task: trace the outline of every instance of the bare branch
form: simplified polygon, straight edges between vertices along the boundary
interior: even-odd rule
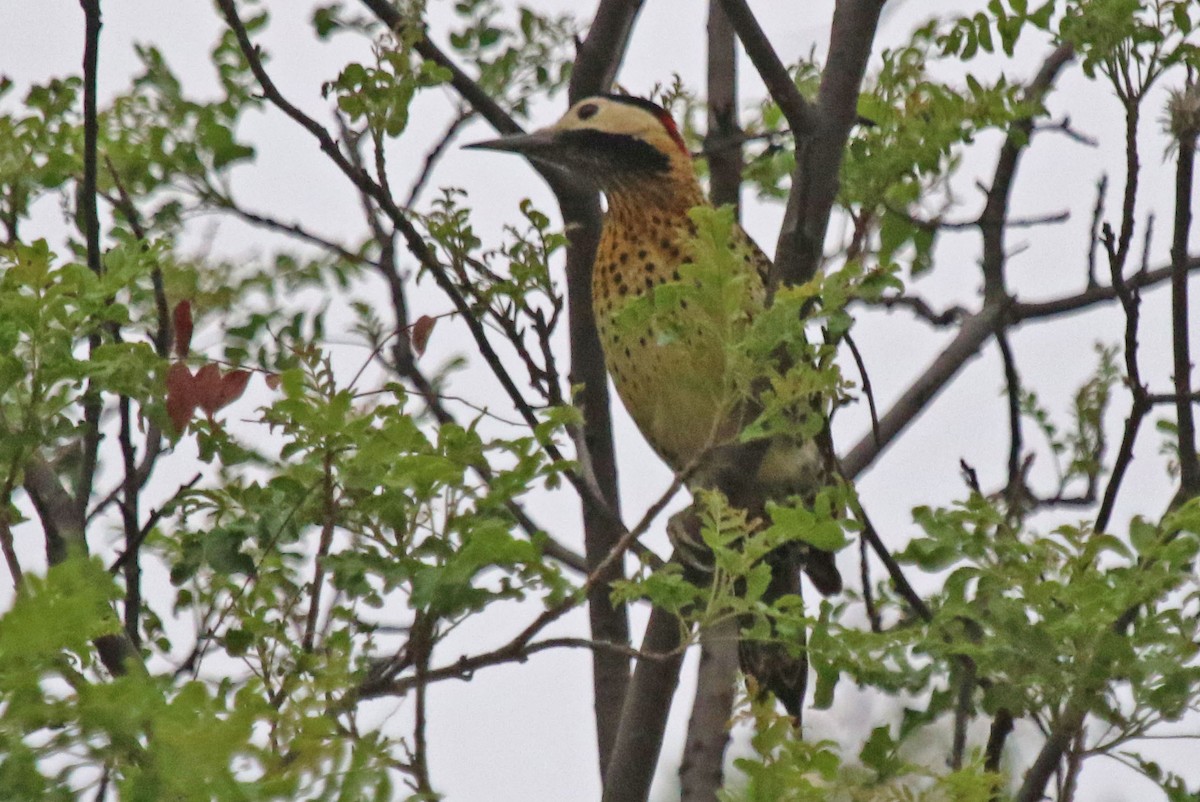
[[[871,419],[872,433],[879,444],[879,423],[875,399],[868,372],[861,354],[852,336],[847,331],[843,338],[851,352],[862,382],[863,393],[867,400]]]
[[[951,753],[948,763],[952,770],[957,771],[961,769],[966,751],[967,739],[967,731],[973,710],[973,695],[978,680],[975,662],[968,659],[959,659],[956,663],[957,675],[953,680],[957,685],[957,697],[954,708],[954,720]]]
[[[1119,292],[1115,285],[1105,286],[1094,285],[1079,293],[1048,301],[1028,302],[1015,301],[1009,309],[1009,318],[1015,323],[1042,319],[1086,310],[1094,306],[1119,298]],[[1149,270],[1140,271],[1123,282],[1132,293],[1148,289],[1171,279],[1173,269],[1170,264]],[[1200,256],[1186,257],[1186,269],[1188,273],[1200,270]]]
[[[579,46],[569,89],[569,100],[573,103],[585,97],[609,90],[615,80],[617,72],[627,50],[636,18],[643,4],[643,0],[601,0],[598,6],[587,35]]]
[[[87,262],[90,269],[98,275],[102,272],[99,224],[97,205],[98,143],[97,81],[99,38],[102,23],[100,0],[79,0],[85,16],[85,36],[83,62],[84,89],[83,108],[84,148],[83,159],[84,174],[77,201],[79,215],[86,240]]]
[[[768,38],[744,0],[720,0],[721,7],[772,98],[779,107],[792,130],[798,137],[811,135],[817,130],[818,124],[815,111],[809,103],[799,92],[792,77],[776,53]]]
[[[335,490],[333,453],[326,449],[322,464],[322,527],[317,552],[314,558],[314,571],[313,578],[309,586],[309,606],[305,621],[301,646],[306,653],[313,650],[326,571],[325,561],[331,547],[337,520],[338,505]]]
[[[696,692],[689,721],[682,762],[679,771],[681,787],[681,802],[714,802],[724,781],[723,762],[729,737],[729,728],[734,702],[734,685],[738,668],[738,650],[739,628],[737,620],[729,617],[701,631],[699,667]]]
[[[999,773],[1004,745],[1013,728],[1013,717],[1007,709],[1000,709],[993,718],[988,740],[984,754],[984,769],[990,772]]]
[[[19,592],[23,583],[24,573],[15,549],[11,523],[11,512],[12,483],[14,478],[11,473],[6,483],[3,495],[0,499],[0,550],[4,555],[6,564],[12,580],[12,586],[14,590]]]
[[[958,372],[969,358],[974,356],[995,330],[1001,313],[996,307],[987,307],[966,318],[954,339],[934,360],[879,420],[878,435],[868,433],[841,459],[842,471],[847,478],[854,479],[914,420],[929,407],[929,402]]]
[[[991,186],[987,193],[987,202],[978,222],[983,238],[982,268],[985,282],[984,291],[984,304],[1002,302],[1008,295],[1003,271],[1005,262],[1004,233],[1012,187],[1021,154],[1028,144],[1034,121],[1032,116],[1015,124],[1001,149]],[[1043,64],[1037,75],[1025,90],[1024,95],[1026,101],[1039,104],[1050,88],[1061,69],[1074,55],[1074,47],[1068,43],[1056,48]]]
[[[917,317],[936,327],[947,327],[957,323],[969,314],[965,308],[958,306],[953,306],[939,312],[935,310],[922,297],[897,294],[884,295],[877,304],[887,309],[891,309],[895,307],[903,307],[908,309]]]
[[[1100,229],[1104,208],[1104,197],[1106,192],[1108,179],[1106,173],[1098,180],[1096,201],[1093,212],[1090,233],[1088,253],[1087,284],[1088,289],[1098,286],[1096,271],[1096,253],[1100,239]]]
[[[954,339],[880,419],[878,445],[870,432],[859,440],[842,459],[842,470],[847,477],[853,479],[869,466],[900,432],[926,410],[927,404],[957,373],[969,358],[975,356],[994,330],[1000,312],[986,307],[979,312],[967,315]],[[1115,286],[1089,288],[1078,294],[1041,302],[1012,302],[1005,312],[1010,324],[1038,320],[1085,310],[1118,297],[1119,293]],[[1171,278],[1172,267],[1166,266],[1136,274],[1124,282],[1131,293],[1163,283]],[[1200,270],[1200,256],[1191,256],[1187,261],[1188,272]],[[912,301],[902,303],[912,307]]]
[[[894,587],[899,594],[921,618],[927,622],[932,620],[932,613],[928,606],[908,581],[902,569],[882,540],[862,505],[856,499],[854,513],[862,526],[862,537],[884,564]]]
[[[139,624],[142,607],[139,556],[141,540],[139,521],[139,500],[140,486],[138,482],[136,454],[132,439],[132,403],[129,397],[123,395],[119,401],[120,426],[119,443],[122,456],[123,476],[122,500],[120,505],[125,543],[124,573],[125,591],[123,612],[126,633],[135,646],[140,645]]]
[[[604,358],[593,315],[592,294],[592,269],[600,236],[601,216],[598,193],[563,180],[551,182],[569,239],[566,256],[571,385],[581,387],[574,399],[583,412],[584,424],[576,439],[577,453],[591,493],[582,497],[586,561],[590,572],[599,578],[588,590],[589,626],[593,640],[627,648],[631,641],[627,606],[613,603],[610,583],[624,577],[623,561],[607,561],[607,555],[617,552],[625,538],[620,516],[616,455],[613,441],[610,402]],[[569,103],[609,89],[624,57],[643,0],[600,0],[587,35],[579,47],[568,91]],[[593,651],[593,698],[601,779],[606,781],[627,697],[630,679],[629,662],[613,650]]]
[[[771,284],[799,285],[812,278],[820,267],[826,233],[839,184],[839,172],[850,131],[858,119],[857,106],[867,62],[871,53],[880,13],[884,4],[882,0],[841,0],[834,7],[828,56],[817,97],[817,126],[808,129],[788,119],[795,131],[812,131],[806,142],[797,142],[797,163],[775,254]]]
[[[683,626],[675,615],[655,606],[652,610],[640,651],[653,655],[667,655],[663,659],[652,661],[639,659],[627,691],[607,772],[602,802],[645,802],[662,747],[663,735],[677,683],[682,659]]]
[[[995,333],[1004,369],[1010,433],[1010,444],[1007,469],[1006,496],[1009,502],[1010,509],[1018,503],[1025,490],[1021,456],[1023,446],[1022,441],[1021,412],[1020,406],[1021,384],[1015,359],[1005,329],[1000,329]]]
[[[1099,142],[1096,138],[1086,134],[1074,128],[1069,117],[1064,117],[1063,119],[1055,122],[1040,123],[1034,126],[1034,132],[1058,132],[1078,143],[1091,148],[1099,148]]]
[[[878,633],[882,632],[882,620],[875,602],[870,569],[868,542],[866,536],[860,536],[859,543],[860,579],[863,601],[872,632]]]
[[[1200,460],[1197,456],[1191,385],[1191,365],[1189,343],[1188,274],[1187,247],[1192,215],[1191,206],[1196,140],[1196,131],[1190,128],[1175,139],[1178,147],[1177,159],[1174,227],[1173,231],[1171,288],[1172,292],[1172,321],[1174,388],[1178,399],[1176,407],[1178,452],[1180,468],[1180,488],[1175,501],[1181,503],[1200,494]],[[1184,91],[1196,92],[1194,85]]]
[[[734,685],[738,668],[739,623],[734,619],[726,619],[700,631],[700,653],[697,681],[679,773],[682,802],[715,802],[724,780],[724,758],[729,739],[729,726],[734,703]],[[722,9],[720,0],[708,0],[707,69],[708,120],[706,142],[736,140],[739,134],[737,88],[737,44],[733,27]],[[738,145],[713,151],[709,157],[710,197],[715,206],[731,205],[740,220],[742,148]]]
[[[453,120],[444,131],[433,148],[427,153],[420,172],[412,184],[403,207],[407,209],[413,208],[432,174],[434,167],[446,152],[449,146],[461,128],[474,117],[474,112],[470,109],[460,109]]]
[[[731,142],[731,146],[711,150],[708,156],[711,201],[716,206],[730,205],[734,207],[736,218],[740,219],[740,197],[743,157],[740,139],[741,130],[738,119],[737,66],[737,49],[733,29],[726,14],[722,11],[720,0],[709,0],[707,76],[707,128],[704,148],[708,150],[710,143]]]
[[[265,229],[285,234],[318,247],[340,258],[353,263],[371,263],[367,258],[330,239],[318,234],[297,222],[285,222],[268,214],[252,211],[238,205],[232,198],[206,193],[201,195],[201,200],[212,203],[218,210],[229,213],[246,222]]]
[[[79,0],[85,16],[85,35],[83,65],[83,91],[84,175],[77,196],[77,208],[86,240],[87,262],[92,272],[98,275],[103,271],[97,204],[98,144],[97,79],[99,39],[101,24],[100,0]],[[75,502],[82,516],[86,510],[94,481],[101,438],[100,423],[103,402],[90,379],[83,393],[84,423],[81,444],[81,457]],[[99,331],[88,334],[89,352],[95,351],[100,344]]]

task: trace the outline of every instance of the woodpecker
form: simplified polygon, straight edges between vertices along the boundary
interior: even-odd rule
[[[608,204],[592,272],[592,298],[595,318],[608,369],[620,398],[649,444],[673,470],[687,476],[690,489],[718,489],[759,524],[766,520],[765,503],[799,495],[810,500],[833,472],[833,454],[827,433],[806,442],[780,437],[738,443],[738,434],[756,415],[753,398],[730,403],[723,346],[702,324],[688,330],[686,309],[679,310],[683,328],[664,342],[651,324],[634,331],[619,316],[629,303],[680,277],[679,267],[688,260],[696,228],[688,210],[708,203],[694,171],[691,155],[670,114],[654,102],[630,96],[600,95],[579,100],[557,123],[537,131],[478,143],[467,147],[512,152],[566,173],[583,186],[602,192]],[[742,671],[772,692],[798,720],[807,678],[807,661],[802,645],[744,639],[738,648]],[[841,580],[831,554],[793,542],[765,556],[772,576],[764,601],[799,592],[802,569],[825,596],[841,591]],[[735,225],[731,245],[744,271],[742,310],[750,317],[764,308],[769,260],[742,229]],[[711,570],[711,557],[693,530],[690,535],[671,532],[678,558],[697,571]]]

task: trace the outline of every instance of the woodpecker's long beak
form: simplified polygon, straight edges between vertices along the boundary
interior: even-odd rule
[[[562,144],[557,131],[545,128],[530,133],[513,135],[464,145],[464,149],[474,149],[493,150],[514,153],[542,161],[555,162],[555,156],[562,152]]]

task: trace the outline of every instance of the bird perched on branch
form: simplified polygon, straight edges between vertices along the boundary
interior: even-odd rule
[[[718,489],[760,525],[766,518],[765,503],[797,496],[810,500],[831,475],[833,457],[827,434],[805,441],[786,436],[739,442],[738,435],[759,413],[754,397],[730,398],[724,346],[699,319],[690,327],[687,298],[679,299],[672,336],[664,338],[652,320],[631,327],[622,315],[632,302],[681,277],[680,268],[690,260],[697,229],[689,210],[708,205],[693,168],[691,155],[670,114],[649,100],[604,94],[579,101],[555,124],[537,131],[474,144],[470,147],[512,152],[568,173],[573,179],[606,195],[607,210],[592,273],[592,292],[596,323],[612,380],[629,413],[655,451],[677,472],[686,476],[692,489]],[[776,695],[794,717],[800,715],[808,664],[801,644],[743,640],[739,650],[743,671]],[[766,555],[772,577],[764,601],[800,591],[800,571],[807,573],[819,591],[827,595],[841,590],[841,579],[831,554],[793,541]],[[740,311],[750,318],[764,308],[770,261],[736,223],[729,242],[736,259]],[[698,571],[711,570],[711,552],[700,542],[695,521],[672,536],[680,561]]]

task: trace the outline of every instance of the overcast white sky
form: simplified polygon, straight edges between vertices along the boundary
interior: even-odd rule
[[[483,670],[470,682],[438,685],[431,695],[431,743],[434,784],[453,800],[545,800],[594,798],[598,789],[590,698],[590,659],[585,652],[536,656],[528,664]],[[1114,209],[1122,186],[1120,109],[1105,91],[1068,66],[1050,103],[1051,111],[1101,142],[1092,150],[1050,132],[1039,136],[1023,161],[1013,205],[1021,215],[1071,211],[1067,225],[1010,233],[1009,248],[1028,247],[1010,261],[1010,284],[1024,300],[1053,297],[1083,288],[1088,227],[1096,179],[1107,168],[1111,173],[1108,207]],[[860,481],[863,498],[884,538],[898,549],[914,531],[908,510],[916,504],[942,504],[964,495],[958,464],[962,457],[977,467],[986,488],[1001,484],[1008,438],[999,359],[991,345]],[[363,229],[357,198],[318,154],[313,142],[276,112],[248,114],[244,133],[259,144],[259,162],[237,171],[235,186],[246,205],[300,220],[339,239],[354,241]],[[221,27],[210,3],[131,0],[106,3],[100,62],[101,94],[121,91],[137,67],[131,44],[144,41],[159,46],[190,92],[204,94],[215,86],[207,54]],[[82,15],[76,0],[0,0],[0,72],[18,82],[8,106],[32,83],[78,71],[82,47]],[[1053,411],[1064,414],[1073,391],[1095,366],[1090,344],[1120,340],[1120,316],[1113,310],[1020,329],[1011,337],[1026,380]],[[287,96],[322,119],[329,119],[319,89],[348,60],[366,58],[367,44],[342,35],[320,46],[308,34],[309,3],[269,2],[274,23],[259,39],[271,54],[270,70]],[[630,92],[643,93],[675,73],[703,89],[705,3],[647,2],[619,80]],[[454,150],[435,174],[434,185],[466,188],[481,232],[496,235],[504,223],[517,220],[517,201],[527,196],[552,213],[553,198],[519,159]],[[883,411],[949,339],[900,314],[865,315],[856,332]],[[797,4],[753,3],[785,62],[826,49],[831,1]],[[959,301],[971,307],[978,284],[979,236],[970,230],[943,237],[934,274],[915,286],[937,306]],[[635,520],[671,480],[621,412],[618,423],[623,501],[627,519]],[[1114,520],[1118,531],[1132,513],[1160,514],[1173,490],[1163,479],[1157,434],[1146,430]],[[846,686],[834,710],[811,715],[813,737],[860,738],[896,710],[894,701],[853,694]],[[1164,263],[1169,246],[1172,166],[1161,159],[1166,142],[1158,136],[1143,149],[1143,197],[1138,222],[1151,207],[1159,213],[1150,264]],[[434,93],[416,106],[411,133],[393,159],[395,185],[404,187],[419,168],[424,148],[445,126],[448,98]],[[1165,388],[1169,378],[1168,297],[1162,290],[1146,295],[1143,316],[1143,371],[1153,387]],[[878,48],[899,44],[927,16],[982,7],[985,3],[929,2],[894,3],[878,36]],[[974,180],[988,181],[1000,137],[984,136],[966,155],[956,191],[964,204],[956,219],[968,219],[982,205]],[[461,628],[455,644],[472,652],[507,639],[531,614],[511,607]],[[1079,799],[1134,799],[1146,786],[1130,772],[1100,765],[1085,773]],[[569,542],[578,542],[577,511],[569,494],[541,495],[533,512],[540,523]],[[663,799],[675,769],[691,692],[690,661],[672,719],[657,786]],[[216,228],[216,246],[224,253],[250,256],[274,249],[279,241],[227,221]],[[1001,66],[1014,81],[1032,76],[1049,47],[1044,41],[1022,41],[1015,63],[980,57],[976,74],[995,75]],[[746,228],[770,252],[782,210],[746,196]],[[426,360],[429,365],[472,350],[465,338],[448,325],[435,331]],[[843,453],[867,430],[864,409],[840,416],[835,440]],[[56,201],[47,201],[31,229],[57,240],[64,230]],[[431,37],[444,44],[450,3],[431,0]],[[740,62],[744,105],[750,106],[763,92],[745,58]],[[476,398],[487,398],[490,381],[473,370],[460,387]],[[437,294],[423,287],[415,296],[416,313],[447,308]],[[541,0],[530,5],[589,14],[595,3]],[[1142,131],[1158,130],[1162,90],[1147,105]],[[562,112],[562,100],[537,108],[538,124],[549,123]],[[213,236],[212,221],[196,220],[191,248]],[[586,618],[578,613],[562,622],[559,631],[583,634]],[[347,347],[339,364],[352,374],[364,354]],[[459,140],[481,139],[491,133],[477,122]],[[182,475],[187,457],[183,446],[167,466]],[[29,540],[21,551],[36,566],[41,546]],[[1118,427],[1128,404],[1120,397],[1109,418]],[[390,703],[379,711],[407,718],[405,703]],[[218,332],[198,332],[196,347],[215,344]],[[255,402],[247,400],[228,417],[250,416]],[[843,573],[858,576],[852,554],[844,554]],[[1034,475],[1046,480],[1052,472],[1043,456]],[[260,437],[257,429],[241,427],[242,437]],[[661,532],[648,543],[663,546]]]

